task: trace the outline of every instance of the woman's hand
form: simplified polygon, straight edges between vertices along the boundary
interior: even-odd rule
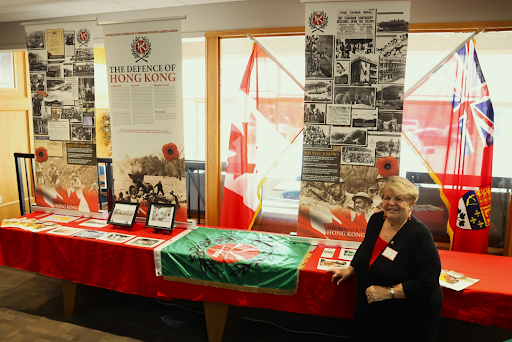
[[[354,271],[354,267],[350,266],[347,266],[349,267],[344,269],[332,268],[326,270],[326,272],[331,273],[333,273],[332,279],[331,281],[333,282],[337,280],[337,285],[338,285],[342,282],[348,279],[353,275]]]
[[[367,300],[369,304],[393,298],[390,292],[390,288],[386,287],[378,286],[370,286],[365,290]]]

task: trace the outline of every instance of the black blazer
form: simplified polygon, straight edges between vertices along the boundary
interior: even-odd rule
[[[369,270],[369,263],[374,247],[384,222],[383,211],[373,215],[368,223],[365,238],[355,255],[351,264],[355,268],[356,282],[356,295],[352,334],[353,341],[435,341],[443,297],[439,282],[441,266],[439,255],[430,230],[421,222],[414,217],[407,221],[387,246],[398,252],[393,262],[380,254]],[[390,286],[402,283],[407,299],[394,299],[368,304],[366,298],[365,291],[370,285]]]

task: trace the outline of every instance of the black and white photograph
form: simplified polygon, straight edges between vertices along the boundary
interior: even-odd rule
[[[327,107],[327,116],[326,123],[333,125],[342,125],[351,126],[351,106],[347,105],[329,104]]]
[[[44,91],[45,90],[45,86],[46,80],[45,73],[31,73],[30,76],[31,92],[37,92],[35,91],[40,90]]]
[[[386,83],[405,84],[405,78],[406,62],[405,58],[399,58],[381,57],[379,65],[379,83]]]
[[[379,110],[378,119],[377,130],[383,132],[398,132],[398,133],[402,131],[402,121],[403,115],[402,111],[393,111]]]
[[[378,68],[379,56],[375,54],[360,55],[352,54],[350,62],[350,71],[351,69],[350,78],[350,86],[369,86],[374,85],[378,83]]]
[[[90,47],[92,48],[77,48],[76,47],[74,56],[72,57],[72,61],[93,61],[94,59],[94,48]]]
[[[352,109],[352,127],[366,128],[369,130],[374,130],[377,128],[378,114],[378,109]]]
[[[35,118],[33,119],[34,133],[36,135],[48,135],[48,120],[47,120]]]
[[[310,103],[306,103],[305,105],[304,118],[304,123],[325,123],[326,111],[326,104]]]
[[[65,58],[66,62],[70,62],[72,61],[74,56],[75,56],[75,31],[69,30],[71,31],[65,31]]]
[[[138,237],[135,235],[131,235],[116,233],[108,233],[99,238],[99,240],[110,241],[108,242],[119,243],[124,243],[132,239]]]
[[[350,61],[348,60],[340,60],[335,62],[335,68],[334,83],[337,85],[348,85],[350,81]]]
[[[94,117],[95,116],[85,116],[84,114],[83,119],[83,126],[95,126]]]
[[[368,134],[366,129],[349,127],[332,126],[330,132],[330,144],[333,145],[363,146],[367,146],[367,134]]]
[[[176,208],[176,204],[171,204],[151,203],[148,210],[149,212],[146,218],[146,227],[158,229],[172,230],[174,222]]]
[[[305,85],[305,102],[311,102],[332,103],[332,81],[326,81],[306,80]]]
[[[50,108],[58,108],[63,106],[62,101],[56,100],[58,99],[52,100],[45,99],[44,101],[44,105],[48,110],[48,112]]]
[[[330,133],[331,125],[313,125],[305,124],[303,134],[304,134],[303,143],[303,148],[310,148],[331,149],[332,147],[330,143]]]
[[[70,120],[70,122],[83,122],[82,116],[83,116],[82,110],[81,106],[64,106],[63,105],[62,110],[61,118]]]
[[[150,238],[138,237],[138,238],[131,240],[126,243],[128,245],[132,245],[136,246],[149,248],[154,247],[166,240],[160,239],[154,239]]]
[[[138,211],[139,203],[123,203],[115,202],[109,216],[108,223],[119,226],[132,227],[134,223],[136,215]]]
[[[71,127],[71,140],[74,141],[92,141],[92,127],[85,127],[81,124],[72,124]]]
[[[84,229],[77,233],[72,235],[74,237],[84,238],[91,239],[97,239],[101,237],[107,233],[105,232]]]
[[[57,228],[47,232],[49,234],[63,235],[66,236],[72,235],[81,231],[83,230],[79,228],[65,227],[60,227],[58,228]]]
[[[64,77],[73,77],[73,64],[71,63],[63,63],[63,71]]]
[[[333,35],[306,35],[306,42],[305,50],[306,58],[306,78],[332,78],[333,70]]]
[[[27,48],[30,49],[45,49],[45,33],[42,29],[41,31],[35,31],[27,32],[26,34],[27,44]]]
[[[405,58],[407,53],[408,39],[408,33],[401,34],[391,34],[381,35],[377,36],[376,41],[376,53],[383,57],[401,57]]]
[[[95,110],[94,103],[95,102],[84,102],[82,105],[84,115],[85,114],[94,114],[94,108]]]
[[[52,120],[56,121],[61,119],[62,112],[62,108],[55,107],[57,108],[51,108],[51,117],[50,115],[51,120]]]
[[[377,32],[409,32],[409,23],[406,19],[404,12],[384,12],[382,13],[377,13]]]
[[[336,86],[334,89],[334,103],[337,104],[351,105],[353,109],[354,108],[364,108],[375,109],[375,87],[354,87]]]
[[[370,54],[374,53],[374,44],[373,39],[342,39],[336,38],[336,59],[350,59],[352,54],[359,54],[357,55],[366,54]]]
[[[392,85],[386,84],[384,85],[376,85],[376,105],[379,109],[398,110],[403,110],[404,90],[404,85]]]
[[[46,74],[48,78],[60,78],[64,76],[63,63],[60,61],[50,61],[49,60]]]
[[[368,138],[368,147],[375,148],[375,153],[376,159],[391,156],[396,158],[400,158],[400,154],[401,134],[371,133],[369,133]]]
[[[94,76],[94,62],[75,62],[73,65],[73,72],[74,76]]]
[[[41,95],[36,94],[32,94],[32,104],[33,112],[32,112],[34,117],[41,117],[44,111],[44,97]]]
[[[28,54],[29,68],[30,72],[45,71],[47,70],[48,60],[46,50],[29,50]]]
[[[95,97],[94,77],[89,77],[91,78],[79,78],[78,85],[78,87],[79,99],[85,101],[94,101]]]
[[[375,149],[368,147],[361,147],[343,146],[342,149],[341,163],[351,165],[374,166],[375,164]]]
[[[63,77],[58,79],[47,79],[47,87],[48,99],[57,99],[63,101],[63,103],[68,104],[73,103],[73,87],[72,83],[67,83]]]

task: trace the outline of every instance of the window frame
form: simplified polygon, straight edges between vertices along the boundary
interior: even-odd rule
[[[300,35],[305,35],[305,27],[286,27],[282,28],[253,29],[218,31],[205,32],[206,80],[206,149],[205,168],[206,172],[205,179],[206,184],[205,205],[206,212],[205,217],[207,225],[219,226],[220,222],[222,199],[222,171],[220,135],[221,124],[220,109],[220,43],[221,39],[237,38],[246,37],[249,31],[254,37]],[[491,31],[512,31],[512,21],[483,21],[479,22],[418,23],[409,25],[409,33],[456,32]],[[512,200],[509,208],[506,228],[505,245],[503,252],[503,256],[512,256]],[[497,250],[492,252],[502,252]]]

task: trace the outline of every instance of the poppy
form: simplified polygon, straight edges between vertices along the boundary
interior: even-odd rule
[[[396,158],[395,158],[391,156],[387,156],[379,159],[376,164],[377,168],[378,168],[378,172],[381,176],[385,178],[396,175],[398,171],[398,166]]]
[[[172,161],[178,159],[179,155],[179,153],[177,147],[174,143],[167,143],[169,144],[165,144],[162,148],[162,151],[164,155],[164,158],[168,161]]]
[[[48,154],[46,148],[42,147],[39,147],[35,149],[35,156],[36,160],[40,163],[44,162],[48,160]]]

